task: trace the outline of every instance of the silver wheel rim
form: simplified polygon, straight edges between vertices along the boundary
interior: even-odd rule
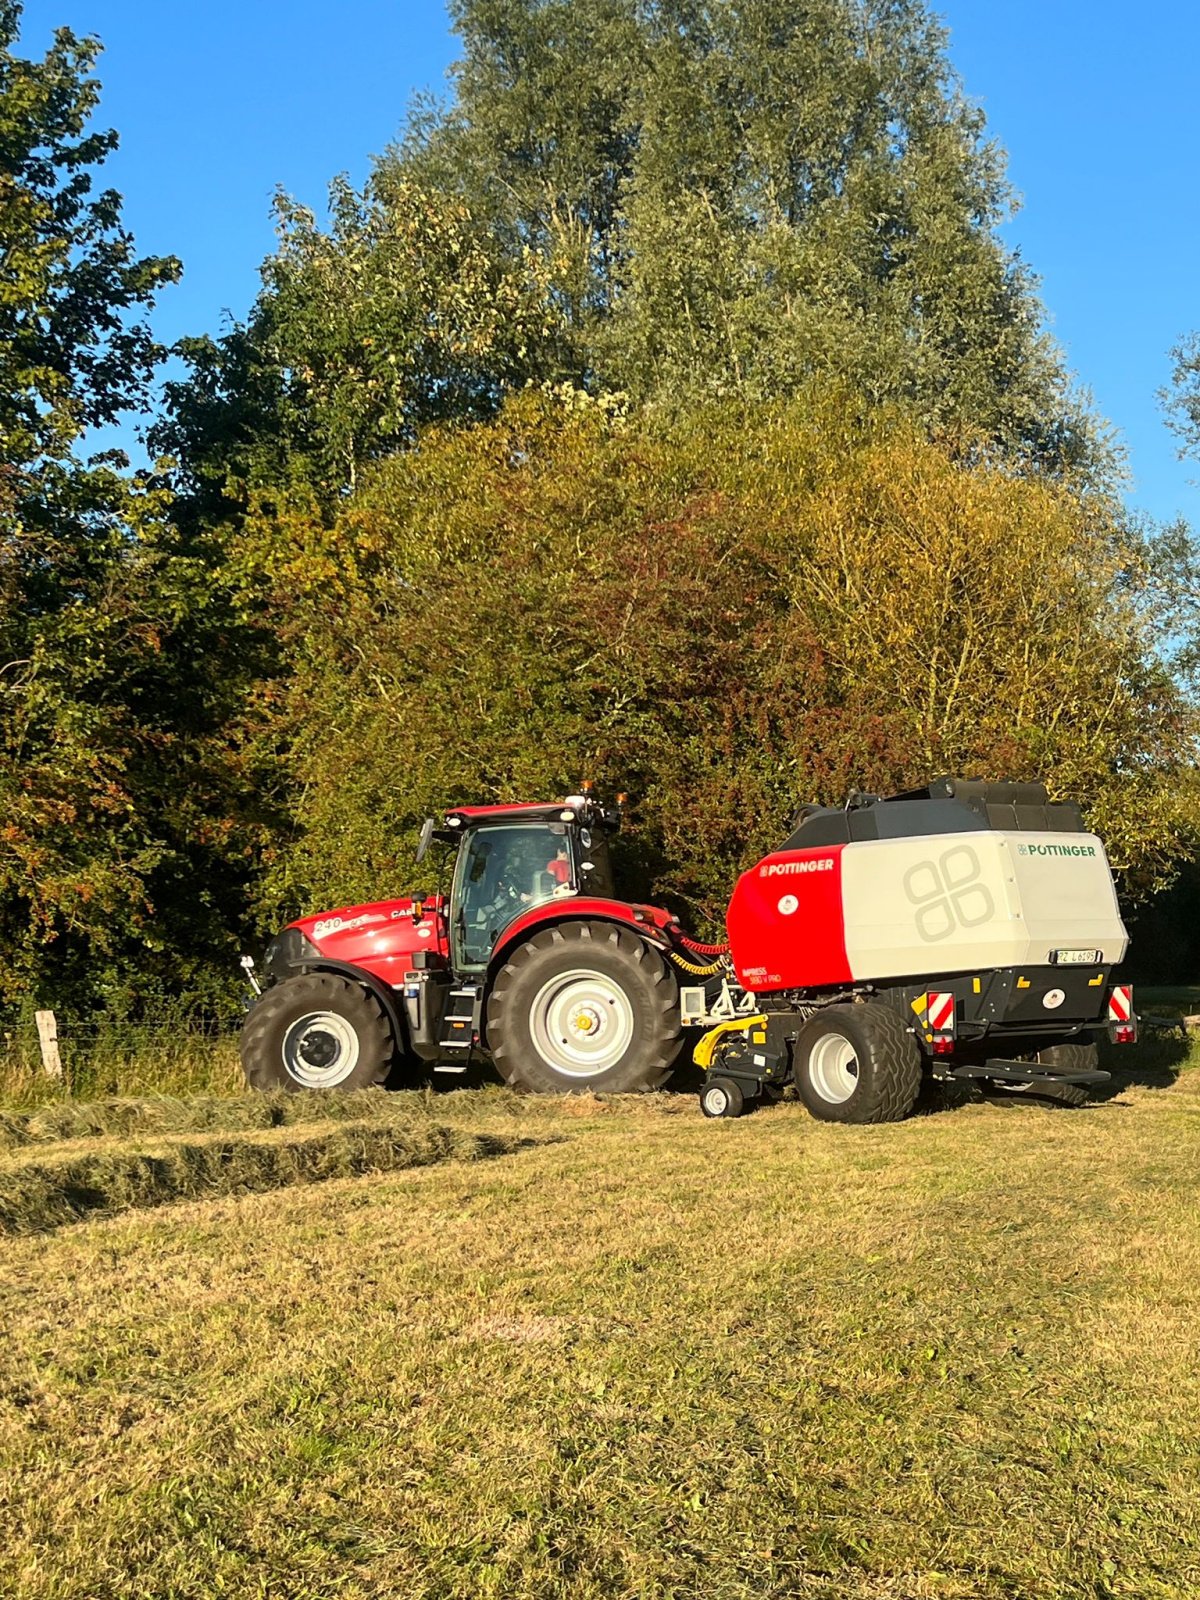
[[[831,1032],[824,1035],[814,1044],[809,1055],[809,1078],[814,1089],[821,1098],[832,1104],[842,1104],[852,1096],[859,1083],[859,1067],[856,1047],[840,1033]]]
[[[351,1075],[359,1059],[359,1041],[356,1031],[344,1017],[328,1010],[304,1015],[291,1024],[285,1034],[282,1045],[282,1057],[285,1070],[294,1081],[307,1088],[330,1088],[338,1085]]]
[[[705,1105],[712,1115],[722,1115],[728,1106],[728,1096],[725,1090],[718,1087],[711,1087],[705,1093]]]
[[[593,1078],[615,1066],[627,1053],[635,1032],[632,1002],[618,983],[591,969],[574,969],[555,976],[540,988],[530,1007],[529,1020],[532,1043],[544,1062],[558,1072],[579,1079]]]

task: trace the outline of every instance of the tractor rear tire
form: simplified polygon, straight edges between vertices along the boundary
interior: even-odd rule
[[[497,975],[486,1008],[487,1043],[497,1069],[510,1086],[527,1092],[554,1094],[643,1092],[659,1088],[669,1075],[682,1043],[677,985],[663,958],[642,938],[609,922],[578,920],[547,928],[516,948]]]
[[[395,1047],[389,1023],[378,1000],[361,986],[335,974],[316,972],[293,976],[267,988],[251,1009],[242,1028],[240,1047],[243,1069],[249,1085],[257,1090],[298,1092],[309,1089],[347,1091],[380,1085],[386,1080],[393,1061]]]
[[[881,1004],[869,1003],[832,1005],[813,1015],[801,1030],[795,1047],[793,1071],[797,1093],[811,1114],[821,1121],[860,1124],[900,1121],[909,1115],[915,1106],[922,1083],[923,1065],[920,1049],[901,1016]]]
[[[1058,1083],[1002,1084],[996,1079],[996,1084],[1004,1094],[1017,1096],[1037,1102],[1077,1108],[1087,1104],[1090,1098],[1088,1086],[1080,1084]],[[1098,1052],[1095,1044],[1066,1043],[1045,1048],[1029,1059],[1046,1068],[1064,1072],[1094,1071],[1097,1067]]]

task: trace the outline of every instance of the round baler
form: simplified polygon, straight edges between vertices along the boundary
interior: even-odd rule
[[[663,908],[620,900],[613,892],[607,845],[621,814],[584,793],[549,805],[457,807],[425,825],[419,857],[434,840],[454,850],[448,889],[300,918],[272,941],[243,1033],[242,1056],[249,1081],[259,1087],[346,1088],[377,1084],[424,1063],[439,1072],[464,1072],[475,1053],[487,1052],[510,1085],[536,1092],[616,1092],[656,1088],[667,1079],[690,1029],[706,1115],[727,1117],[791,1084],[814,1116],[861,1123],[907,1116],[926,1078],[980,1081],[989,1088],[1076,1104],[1100,1080],[1094,1040],[1105,1031],[1119,1043],[1137,1037],[1131,992],[1111,979],[1127,945],[1105,852],[1072,803],[1051,804],[1042,786],[943,780],[892,798],[854,794],[843,808],[806,807],[785,843],[739,877],[728,908],[728,945],[701,945]]]

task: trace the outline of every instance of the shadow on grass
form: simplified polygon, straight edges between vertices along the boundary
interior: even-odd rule
[[[1112,1074],[1110,1081],[1094,1092],[1093,1099],[1101,1103],[1111,1099],[1128,1089],[1138,1087],[1165,1089],[1174,1085],[1183,1069],[1192,1058],[1192,1039],[1181,1025],[1177,1028],[1160,1028],[1145,1032],[1137,1046],[1100,1046],[1100,1066]]]
[[[1035,1092],[985,1088],[981,1082],[940,1083],[925,1079],[912,1115],[919,1117],[936,1116],[981,1103],[997,1106],[1024,1106],[1066,1111],[1098,1107],[1114,1100],[1131,1088],[1167,1089],[1174,1084],[1191,1059],[1200,1069],[1200,1052],[1182,1025],[1145,1031],[1137,1046],[1100,1045],[1100,1066],[1112,1074],[1109,1082],[1090,1089],[1087,1107],[1070,1106]],[[505,1084],[487,1056],[473,1056],[464,1072],[434,1072],[426,1065],[418,1076],[411,1069],[394,1075],[387,1085],[389,1091],[422,1087],[436,1095],[464,1089],[503,1088]],[[697,1097],[705,1074],[691,1060],[691,1040],[686,1040],[678,1061],[662,1092],[683,1098]],[[747,1113],[758,1108],[756,1102],[747,1103]]]

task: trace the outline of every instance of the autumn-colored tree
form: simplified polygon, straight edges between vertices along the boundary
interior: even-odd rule
[[[295,663],[269,736],[288,747],[302,836],[274,865],[269,896],[279,911],[383,893],[408,881],[412,831],[424,812],[456,800],[529,798],[563,792],[584,777],[637,795],[636,826],[624,843],[630,885],[717,924],[736,871],[781,836],[800,802],[840,800],[852,786],[886,791],[923,782],[938,771],[1048,780],[1055,793],[1081,798],[1133,888],[1164,879],[1196,826],[1195,713],[1155,650],[1163,553],[1106,509],[1058,486],[953,458],[904,417],[875,414],[840,395],[809,394],[786,408],[713,407],[666,426],[572,393],[513,401],[492,425],[427,433],[420,448],[375,468],[329,527],[314,511],[250,519],[238,549],[240,568]]]

